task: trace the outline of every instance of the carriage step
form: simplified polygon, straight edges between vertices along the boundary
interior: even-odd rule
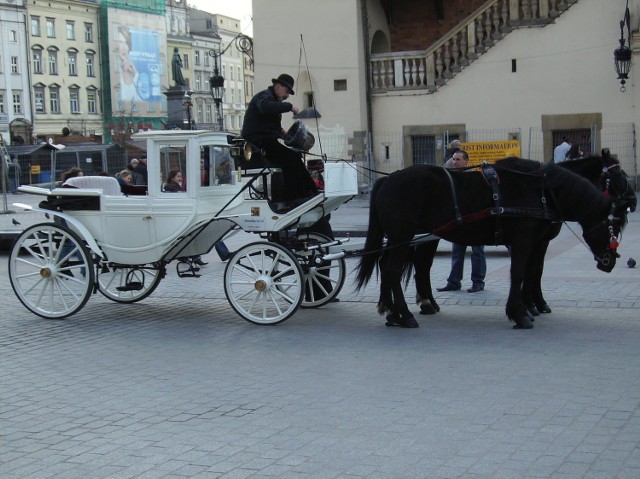
[[[142,290],[144,286],[141,282],[130,282],[123,286],[117,287],[116,290],[121,292],[134,291],[138,291]]]

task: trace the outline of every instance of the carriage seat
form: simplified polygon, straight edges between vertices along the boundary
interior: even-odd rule
[[[40,203],[40,207],[54,211],[75,210],[83,210],[100,211],[100,197],[104,195],[109,196],[123,196],[120,185],[116,179],[111,177],[97,176],[84,176],[71,178],[65,181],[61,188],[57,188],[51,191],[46,200]]]
[[[123,196],[119,182],[114,177],[100,176],[82,176],[67,179],[63,186],[67,186],[82,189],[97,189],[102,190],[102,195],[113,196]]]

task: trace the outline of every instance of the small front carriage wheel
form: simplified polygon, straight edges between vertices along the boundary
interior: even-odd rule
[[[44,318],[59,319],[72,315],[83,307],[91,295],[94,279],[93,263],[89,251],[77,234],[64,225],[52,223],[42,223],[27,228],[16,240],[9,257],[9,276],[12,287],[19,300],[33,313]]]
[[[257,242],[245,246],[236,252],[227,264],[224,275],[224,285],[226,297],[233,308],[240,316],[250,322],[263,325],[280,323],[294,314],[300,305],[303,295],[303,276],[296,257],[287,249],[275,243],[267,242]]]
[[[346,276],[346,262],[344,258],[340,258],[327,261],[321,260],[320,255],[326,253],[326,249],[323,249],[323,245],[331,241],[331,239],[321,234],[312,232],[297,234],[296,241],[299,246],[305,244],[309,247],[317,247],[321,249],[312,251],[304,248],[297,249],[293,252],[299,258],[303,273],[305,287],[303,300],[301,304],[301,308],[315,308],[325,305],[337,297],[343,286]]]
[[[160,269],[149,266],[137,266],[119,265],[112,263],[105,263],[100,266],[97,277],[100,293],[110,300],[120,303],[134,303],[142,300],[149,296],[157,287],[164,274],[164,267]]]

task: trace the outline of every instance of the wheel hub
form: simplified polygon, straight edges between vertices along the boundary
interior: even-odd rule
[[[48,267],[45,267],[40,270],[40,274],[44,279],[51,277],[53,273],[52,274],[52,270]]]
[[[255,281],[254,286],[255,290],[260,292],[264,292],[268,290],[272,287],[272,283],[273,283],[272,279],[267,276],[262,275]]]

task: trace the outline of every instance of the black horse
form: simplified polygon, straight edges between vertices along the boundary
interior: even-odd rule
[[[369,227],[363,255],[357,270],[357,287],[361,288],[368,282],[378,264],[381,272],[380,297],[378,307],[380,314],[388,313],[387,325],[417,328],[418,323],[407,307],[401,285],[402,275],[408,273],[415,261],[417,284],[427,284],[430,293],[429,269],[420,260],[410,253],[409,243],[416,233],[429,232],[450,241],[467,245],[503,244],[511,246],[511,286],[506,308],[507,316],[516,322],[516,328],[532,328],[531,317],[523,302],[522,289],[525,273],[534,245],[545,238],[550,224],[560,219],[579,222],[583,229],[583,235],[594,255],[599,269],[609,272],[613,269],[617,255],[611,243],[626,222],[626,208],[619,207],[585,179],[555,165],[542,166],[539,162],[510,158],[498,162],[483,172],[450,172],[440,167],[413,166],[376,181],[371,194]],[[423,251],[436,248],[433,243],[424,245]],[[381,249],[385,234],[388,239],[387,248]],[[425,292],[418,290],[419,297]]]
[[[601,156],[592,156],[577,160],[560,163],[560,167],[565,168],[587,179],[606,195],[611,197],[621,207],[628,207],[631,211],[635,211],[637,200],[629,181],[627,174],[622,169],[619,161],[610,156],[608,150],[604,149]],[[523,300],[530,314],[535,317],[541,313],[550,313],[551,309],[543,296],[541,282],[543,272],[545,255],[550,241],[558,235],[562,225],[561,221],[548,224],[548,232],[541,237],[540,241],[534,244],[525,270],[525,278],[523,284]],[[440,310],[439,306],[434,298],[430,281],[430,272],[438,245],[438,239],[428,243],[417,246],[414,255],[414,261],[417,296],[421,314],[434,314]]]
[[[601,156],[592,156],[570,161],[561,162],[558,166],[565,168],[587,179],[605,194],[610,197],[621,207],[628,207],[631,212],[635,211],[637,204],[637,199],[630,185],[627,174],[622,169],[618,160],[611,157],[608,150],[604,149]],[[559,234],[562,224],[556,223],[549,226],[549,230],[544,240],[535,245],[527,269],[523,286],[523,296],[524,302],[532,316],[536,316],[542,313],[551,313],[551,308],[543,297],[541,282],[543,272],[545,255],[550,241]]]

